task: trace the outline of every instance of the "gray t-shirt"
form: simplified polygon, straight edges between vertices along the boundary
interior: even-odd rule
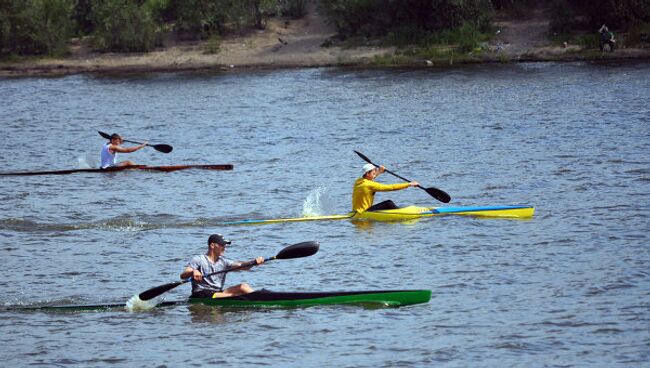
[[[192,258],[186,265],[186,267],[190,267],[201,272],[204,276],[214,272],[221,271],[231,267],[238,262],[220,256],[214,264],[206,255],[199,255]],[[217,292],[222,291],[225,280],[226,273],[222,273],[211,276],[204,277],[202,282],[198,283],[193,279],[191,280],[192,286],[192,292],[194,293],[205,290]]]

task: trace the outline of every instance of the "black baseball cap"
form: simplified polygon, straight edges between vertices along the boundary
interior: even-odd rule
[[[212,243],[216,243],[220,245],[224,245],[231,244],[231,241],[224,238],[223,235],[219,234],[213,234],[209,236],[208,241],[208,245]]]

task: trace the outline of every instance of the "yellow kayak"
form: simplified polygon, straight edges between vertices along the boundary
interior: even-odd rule
[[[222,223],[222,225],[247,225],[280,223],[325,220],[358,219],[381,221],[404,221],[427,217],[454,215],[461,216],[470,216],[486,218],[523,219],[531,218],[534,214],[534,207],[523,205],[512,205],[508,206],[484,206],[436,207],[425,207],[411,206],[388,210],[368,211],[361,213],[352,212],[342,215],[332,215],[275,219],[258,219],[231,221]]]
[[[374,220],[379,221],[401,221],[427,217],[450,215],[471,216],[493,218],[523,219],[532,217],[534,213],[534,207],[530,206],[494,206],[472,207],[425,207],[409,206],[390,210],[368,211],[354,215],[353,218]]]

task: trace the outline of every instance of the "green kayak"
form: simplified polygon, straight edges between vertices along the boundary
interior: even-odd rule
[[[276,292],[263,289],[252,293],[236,297],[220,298],[191,298],[179,301],[167,301],[160,303],[156,307],[164,307],[187,304],[199,304],[229,308],[263,308],[304,307],[322,305],[360,305],[376,307],[396,307],[429,302],[432,292],[428,290],[396,290],[329,292]],[[127,307],[123,304],[68,305],[40,306],[20,308],[20,310],[33,311],[66,312],[102,311],[111,310],[123,310]]]

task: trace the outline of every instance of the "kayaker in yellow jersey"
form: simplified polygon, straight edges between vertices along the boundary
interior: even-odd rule
[[[117,153],[129,153],[134,152],[138,150],[147,146],[147,141],[137,146],[125,148],[120,145],[124,142],[122,138],[119,134],[114,133],[111,136],[109,141],[102,147],[101,154],[101,159],[100,168],[104,169],[110,167],[136,165],[133,161],[128,160],[117,163],[116,158]]]
[[[405,189],[409,187],[414,187],[420,185],[415,180],[409,183],[387,184],[383,184],[373,181],[376,177],[385,171],[384,166],[377,167],[371,164],[367,164],[363,166],[363,175],[355,181],[352,197],[352,209],[354,212],[361,213],[365,211],[372,211],[398,208],[393,201],[389,200],[384,201],[374,205],[374,193],[384,191],[393,191]]]
[[[226,246],[232,243],[220,234],[211,234],[208,239],[208,249],[206,254],[193,257],[187,264],[184,270],[180,275],[180,279],[192,278],[192,298],[213,298],[237,296],[250,293],[254,291],[248,284],[244,283],[233,286],[223,289],[226,273],[222,273],[203,277],[205,276],[220,271],[231,268],[243,266],[240,270],[246,270],[256,265],[263,264],[265,260],[263,256],[247,262],[231,260],[223,256]]]

